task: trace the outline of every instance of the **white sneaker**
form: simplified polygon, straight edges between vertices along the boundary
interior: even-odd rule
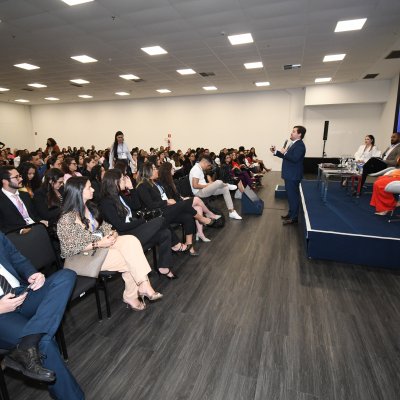
[[[221,215],[215,215],[214,219],[217,220],[221,218]]]
[[[242,198],[242,194],[239,189],[237,189],[234,196],[235,199],[240,199]]]
[[[227,184],[228,187],[230,191],[236,190],[237,189],[237,185],[229,184]]]
[[[231,212],[229,212],[229,218],[235,219],[238,220],[242,220],[242,217],[234,210]]]

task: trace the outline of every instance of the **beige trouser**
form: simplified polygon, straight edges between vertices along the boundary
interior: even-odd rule
[[[151,270],[140,243],[136,237],[131,235],[126,235],[124,236],[119,236],[114,245],[110,247],[105,260],[101,268],[102,271],[117,271],[122,273],[122,276],[125,282],[125,289],[123,295],[123,299],[129,301],[138,298],[138,284],[148,279],[147,275]]]
[[[222,181],[220,180],[216,180],[210,184],[206,187],[201,189],[197,192],[195,196],[202,198],[206,198],[211,196],[214,195],[218,195],[222,194],[226,204],[228,210],[232,210],[234,209],[232,200],[228,186]]]

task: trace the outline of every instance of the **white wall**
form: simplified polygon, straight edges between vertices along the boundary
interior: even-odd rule
[[[383,108],[381,119],[380,130],[384,136],[384,138],[386,145],[389,145],[389,139],[391,134],[393,130],[394,122],[394,117],[396,109],[397,95],[399,80],[399,76],[392,79],[388,98]]]
[[[25,148],[30,149],[34,149],[34,142],[32,125],[30,107],[28,106],[5,103],[0,103],[0,141],[6,144],[6,147],[21,149]]]

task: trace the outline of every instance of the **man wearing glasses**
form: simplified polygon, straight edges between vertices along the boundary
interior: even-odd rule
[[[14,166],[2,166],[0,169],[1,188],[0,193],[0,230],[5,233],[16,229],[23,228],[27,225],[35,223],[39,220],[34,206],[28,193],[17,190],[22,187],[22,178]],[[40,221],[46,225],[47,227],[47,221]]]

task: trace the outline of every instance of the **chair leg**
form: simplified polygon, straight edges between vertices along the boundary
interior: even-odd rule
[[[68,361],[68,353],[66,344],[65,337],[63,332],[62,323],[61,323],[56,333],[55,337],[57,342],[60,349],[61,354],[62,354],[65,361]]]
[[[157,253],[156,246],[154,246],[152,247],[153,263],[153,268],[156,272],[158,268]]]
[[[3,371],[0,365],[0,388],[1,400],[10,400],[9,395],[6,384]]]
[[[101,280],[103,287],[105,298],[106,304],[107,318],[111,318],[111,311],[109,297],[107,283],[107,277],[102,275]]]
[[[99,322],[103,321],[102,320],[102,312],[100,300],[98,288],[97,283],[95,286],[95,294],[97,309]]]

